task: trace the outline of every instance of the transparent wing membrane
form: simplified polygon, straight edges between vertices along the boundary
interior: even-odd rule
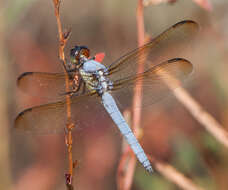
[[[180,58],[173,59],[173,57],[180,57],[182,50],[186,48],[196,35],[198,31],[198,24],[193,21],[183,21],[174,25],[154,39],[143,46],[134,50],[123,56],[108,66],[109,74],[109,78],[113,83],[113,88],[110,92],[120,106],[121,110],[131,106],[134,89],[142,87],[142,107],[152,104],[166,96],[174,89],[178,87],[180,81],[182,81],[190,75],[193,69],[192,64],[187,60]],[[53,101],[58,100],[57,102],[33,107],[25,110],[18,115],[15,121],[15,128],[28,132],[44,134],[56,132],[63,132],[67,122],[66,104],[65,97],[65,77],[64,73],[27,72],[21,75],[18,79],[17,83],[19,88],[29,94],[47,98]],[[71,97],[72,121],[76,126],[76,130],[78,127],[91,126],[97,126],[100,120],[104,126],[103,121],[111,122],[110,116],[106,112],[101,103],[100,97],[88,92],[88,88],[85,92],[81,85],[79,91]],[[70,91],[75,90],[75,76],[77,76],[75,72],[69,72],[70,82]],[[144,63],[144,71],[138,74],[137,70],[138,64]]]
[[[18,87],[23,91],[31,95],[43,97],[52,100],[64,98],[63,94],[65,93],[65,74],[63,73],[55,73],[35,72],[28,72],[24,73],[18,78],[17,83]],[[69,73],[70,77],[73,73]]]
[[[191,74],[193,70],[192,64],[188,61],[184,59],[179,58],[175,58],[164,62],[158,65],[151,68],[143,73],[131,76],[118,80],[114,82],[114,88],[112,94],[119,103],[123,108],[131,106],[132,102],[132,98],[134,89],[142,85],[142,106],[147,106],[152,104],[158,101],[168,95],[176,88],[180,85],[179,84]]]
[[[113,80],[117,80],[120,79],[137,74],[138,64],[144,64],[144,71],[148,70],[153,66],[175,57],[182,57],[183,50],[187,48],[191,43],[198,32],[199,28],[198,24],[193,21],[183,21],[174,25],[149,42],[142,46],[132,51],[121,57],[112,63],[109,67],[110,72],[111,76],[109,77]]]
[[[15,121],[15,129],[21,130],[32,133],[39,134],[59,133],[63,132],[65,127],[67,123],[66,101],[59,101],[59,102],[42,105],[30,108],[25,110],[18,115]],[[72,103],[71,107],[72,117],[72,122],[76,125],[75,129],[83,127],[92,126],[97,126],[98,117],[100,121],[101,120],[106,121],[110,119],[109,115],[107,114],[102,105],[99,97],[89,95],[79,96],[72,97],[71,101]]]

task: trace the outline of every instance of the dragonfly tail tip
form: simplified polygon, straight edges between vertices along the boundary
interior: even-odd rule
[[[153,171],[153,170],[152,166],[149,166],[145,169],[150,173],[148,174],[152,175]]]

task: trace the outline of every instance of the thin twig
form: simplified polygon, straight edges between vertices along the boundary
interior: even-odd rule
[[[148,157],[153,165],[153,166],[156,170],[157,171],[163,176],[167,179],[172,182],[178,186],[182,189],[187,190],[203,190],[203,189],[195,184],[194,184],[192,180],[186,177],[185,176],[170,165],[165,163],[161,161],[159,161],[153,158],[153,160],[149,155]]]
[[[69,167],[68,172],[69,173],[65,174],[66,180],[66,184],[68,189],[73,189],[72,180],[73,182],[73,166],[72,147],[72,130],[74,126],[75,125],[71,123],[71,106],[70,95],[66,95],[66,102],[67,108],[66,106],[67,116],[67,124],[66,128],[67,130],[65,134],[65,142],[67,147],[68,153]],[[59,11],[61,2],[60,0],[53,0],[53,1],[57,23],[59,38],[59,55],[60,59],[64,65],[65,81],[66,89],[65,87],[66,92],[69,92],[69,78],[66,69],[66,61],[64,51],[65,46],[69,36],[69,30],[67,33],[63,33],[60,17]]]
[[[225,146],[227,149],[228,147],[228,132],[222,128],[224,127],[218,123],[207,111],[203,109],[197,101],[193,99],[189,93],[184,89],[178,85],[178,81],[170,75],[170,76],[167,74],[169,73],[162,73],[162,72],[159,74],[164,75],[169,76],[169,77],[164,78],[165,81],[167,86],[171,89],[175,89],[173,92],[175,96],[185,107],[199,123],[201,123],[204,128],[213,136],[215,137],[215,139]],[[178,88],[175,87],[178,86]]]
[[[195,101],[187,91],[180,87],[174,91],[174,93],[176,97],[185,107],[199,123],[201,123],[205,129],[215,137],[215,139],[225,146],[227,149],[228,147],[228,132],[225,130],[224,130],[223,126],[216,121],[211,115],[198,104],[196,100]]]
[[[196,102],[183,88],[179,87],[174,92],[176,97],[190,112],[193,116],[198,121],[221,143],[228,148],[228,134],[219,123]],[[180,187],[187,190],[199,190],[203,189],[194,184],[191,180],[184,177],[184,175],[178,172],[171,166],[158,161],[153,161],[153,165],[157,171],[161,173],[165,177]],[[133,178],[133,174],[135,165],[136,161],[129,161],[127,165],[123,166],[124,160],[127,160],[128,157],[130,157],[130,160],[135,160],[134,156],[127,156],[123,153],[122,162],[119,168],[123,167],[127,167],[126,171],[128,172],[121,176],[125,178],[120,182],[124,184],[119,184],[123,190],[129,190],[131,186]],[[144,45],[144,29],[143,14],[143,10],[142,1],[138,0],[137,14],[138,42],[139,46]],[[133,123],[134,128],[133,129],[137,137],[141,115],[140,110],[136,108],[137,112],[134,112]],[[141,89],[138,88],[138,90],[135,90],[135,94],[133,104],[134,102],[134,106],[140,107],[141,101]],[[143,65],[139,65],[138,72],[143,71]],[[123,169],[119,169],[119,171],[124,171]],[[171,89],[173,88],[171,85]],[[171,83],[166,83],[169,84]]]
[[[127,160],[127,159],[129,156],[129,151],[128,151],[125,149],[119,162],[118,168],[117,170],[117,174],[116,178],[117,182],[117,189],[120,190],[124,189],[125,179],[126,175],[125,177],[125,167]]]
[[[117,177],[118,189],[121,190],[129,190],[131,187],[133,179],[136,163],[136,157],[128,147],[123,154],[120,163],[119,168],[118,166]],[[138,82],[136,86],[138,87],[134,89],[133,106],[133,114],[132,127],[134,133],[138,138],[141,116],[141,110],[139,109],[134,109],[134,108],[139,107],[140,107],[141,103],[142,91],[141,87],[142,85],[142,81],[138,81]],[[143,45],[145,37],[144,32],[144,20],[143,5],[142,0],[138,0],[137,10],[136,17],[137,21],[138,39],[138,45],[139,47]],[[144,66],[142,63],[138,65],[137,72],[139,73],[143,72]],[[121,178],[123,179],[118,179]]]

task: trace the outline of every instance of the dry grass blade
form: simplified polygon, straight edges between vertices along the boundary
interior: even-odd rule
[[[215,137],[215,139],[228,148],[228,135],[227,131],[223,129],[223,126],[222,126],[208,113],[182,88],[180,87],[175,90],[174,93],[176,97],[186,108],[198,122],[202,124],[205,129]]]
[[[187,91],[179,86],[179,85],[177,80],[170,75],[167,77],[165,81],[167,86],[171,89],[174,89],[174,94],[179,101],[184,105],[197,121],[203,125],[207,131],[213,135],[217,140],[218,141],[226,147],[228,148],[228,134],[218,122],[208,113],[189,95]],[[169,74],[164,72],[163,70],[160,74],[159,72],[159,74],[167,76]],[[177,85],[179,87],[175,89]]]
[[[152,159],[149,157],[153,165],[158,172],[164,176],[164,177],[178,186],[182,189],[187,190],[203,190],[203,189],[195,184],[194,184],[192,180],[186,177],[181,173],[174,168],[172,166],[160,161],[153,159]]]

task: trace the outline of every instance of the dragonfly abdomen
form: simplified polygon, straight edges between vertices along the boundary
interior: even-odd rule
[[[118,127],[121,132],[125,138],[140,162],[144,167],[147,171],[151,173],[153,170],[151,165],[145,153],[135,136],[123,117],[118,108],[112,96],[107,92],[106,92],[102,94],[102,102],[105,108],[110,115],[113,120]]]

